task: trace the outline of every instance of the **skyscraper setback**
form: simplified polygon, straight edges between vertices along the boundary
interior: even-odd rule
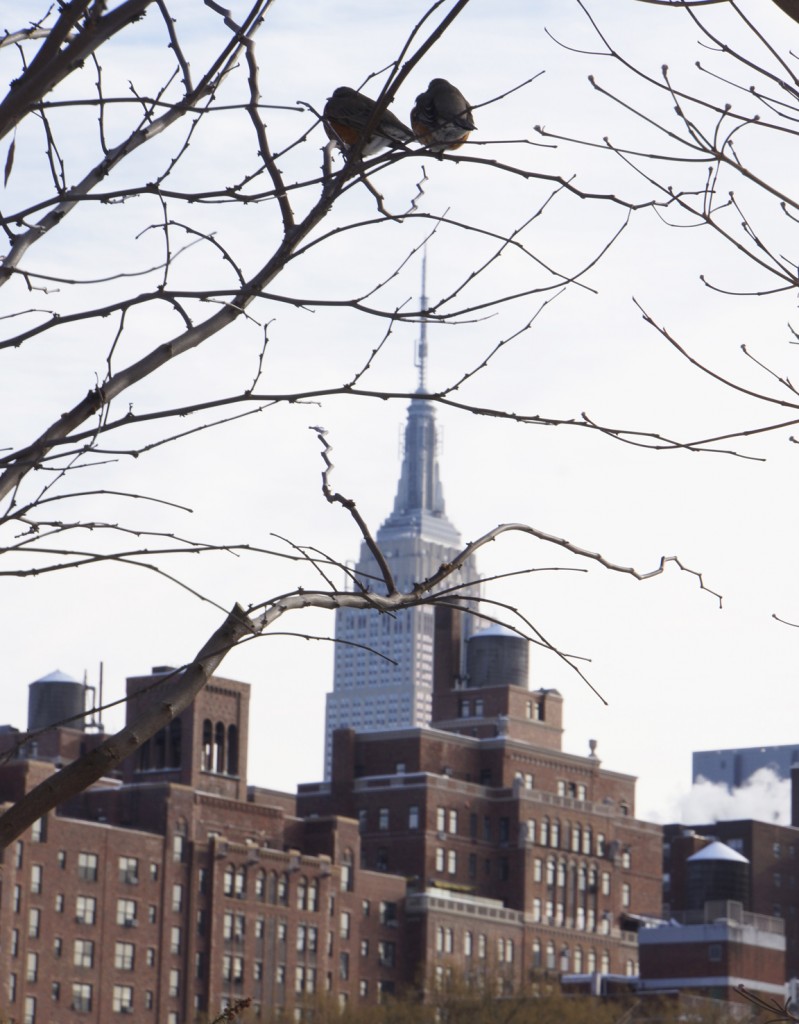
[[[346,726],[360,732],[430,724],[432,709],[434,642],[434,607],[422,605],[390,616],[370,609],[341,608],[337,612],[333,691],[326,696],[325,775],[330,776],[333,731]],[[375,536],[400,590],[409,591],[415,583],[429,578],[443,563],[452,561],[462,548],[461,536],[446,514],[438,463],[439,441],[433,402],[427,397],[427,323],[422,318],[417,351],[418,387],[408,409],[400,478],[392,511]],[[355,570],[356,579],[366,588],[386,592],[376,561],[364,542]],[[468,593],[477,597],[478,589],[475,563],[467,562],[448,579],[447,586],[472,583]],[[421,309],[426,310],[425,265],[423,261]],[[471,632],[468,615],[463,630],[464,640]]]

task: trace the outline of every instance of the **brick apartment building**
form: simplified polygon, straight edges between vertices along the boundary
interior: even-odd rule
[[[120,777],[107,779],[45,817],[4,854],[0,895],[0,1013],[17,1023],[110,1022],[124,1014],[160,1024],[206,1021],[228,1002],[250,996],[253,1020],[300,1008],[320,998],[370,1001],[463,976],[510,993],[540,971],[637,972],[637,927],[642,917],[659,913],[661,901],[661,829],[634,819],[634,778],[602,769],[595,752],[580,757],[561,750],[563,700],[556,691],[527,689],[527,644],[491,629],[469,640],[470,660],[463,675],[445,654],[458,648],[451,622],[442,617],[444,642],[438,645],[434,727],[357,734],[347,729],[335,733],[333,779],[301,787],[298,797],[247,785],[248,685],[215,677],[190,708],[127,761]],[[61,727],[22,748],[0,770],[0,803],[12,802],[98,738],[89,732]],[[129,716],[139,701],[155,699],[169,672],[159,668],[152,675],[128,679]],[[14,740],[14,730],[4,730],[0,743]]]

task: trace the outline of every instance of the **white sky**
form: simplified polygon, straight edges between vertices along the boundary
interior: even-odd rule
[[[591,659],[585,671],[609,703],[605,706],[553,656],[534,651],[530,683],[565,693],[566,750],[585,754],[593,737],[605,767],[638,775],[638,816],[670,820],[689,787],[691,750],[797,742],[792,709],[798,633],[770,616],[799,620],[794,529],[796,452],[786,432],[734,443],[757,461],[718,454],[645,451],[580,428],[524,426],[441,409],[441,467],[448,514],[468,541],[501,522],[525,522],[644,572],[674,554],[724,597],[724,607],[677,568],[639,583],[529,539],[502,539],[481,555],[483,574],[555,566],[578,570],[518,576],[488,593],[517,607],[560,649]],[[731,298],[706,289],[700,272],[725,289],[767,290],[775,283],[706,230],[668,227],[651,211],[641,211],[581,287],[570,287],[455,396],[476,404],[565,419],[585,414],[608,426],[653,431],[684,440],[775,422],[780,413],[735,395],[687,364],[642,319],[633,296],[694,355],[745,385],[779,395],[779,386],[740,353],[741,344],[784,376],[799,377],[786,323],[798,324],[795,295]],[[323,424],[335,449],[334,487],[353,498],[375,530],[394,500],[406,403],[336,398],[279,408],[72,477],[72,487],[116,489],[162,497],[194,512],[105,497],[84,505],[94,518],[201,539],[279,548],[274,533],[346,560],[356,558],[360,539],[344,511],[327,505],[320,493],[318,443],[308,426]],[[646,198],[653,190],[615,157],[597,150],[542,146],[532,127],[652,150],[658,135],[590,88],[588,73],[651,112],[671,117],[671,103],[601,56],[575,53],[555,44],[545,30],[573,48],[601,49],[577,3],[475,0],[402,88],[393,108],[403,119],[430,78],[446,76],[477,106],[543,71],[533,84],[477,112],[474,155],[574,179],[582,189]],[[104,662],[107,699],[123,694],[124,676],[189,660],[220,620],[221,612],[146,570],[111,564],[28,579],[4,578],[0,596],[5,678],[2,720],[25,726],[28,684],[56,668],[94,682]],[[309,312],[267,300],[250,307],[254,321],[239,323],[131,393],[136,412],[245,391],[255,372],[263,322],[271,321],[262,391],[338,386],[349,380],[381,339],[387,322],[339,310]],[[416,0],[389,10],[367,1],[283,3],[270,12],[258,38],[263,102],[321,106],[337,84],[357,85],[389,62],[426,5]],[[324,695],[333,683],[331,644],[271,635],[229,655],[221,673],[253,684],[250,782],[287,789],[322,776]],[[45,335],[1,356],[2,446],[23,444],[94,385],[118,321]],[[406,211],[424,166],[428,177],[418,209],[506,234],[531,217],[551,193],[545,182],[427,158],[403,160],[376,179],[391,211]],[[25,269],[88,278],[151,266],[163,255],[159,232],[137,233],[162,217],[155,198],[77,211],[25,258]],[[361,295],[389,276],[434,222],[408,219],[341,235],[294,262],[272,289],[306,299]],[[705,47],[684,13],[620,0],[598,0],[589,6],[599,25],[630,59],[722,100],[747,103],[746,95],[695,71],[695,59],[733,72]],[[588,264],[625,220],[623,208],[559,194],[520,236],[534,257],[569,274]],[[291,564],[262,556],[211,555],[163,564],[220,606],[254,603],[314,579]],[[171,187],[220,188],[258,170],[256,144],[244,114],[215,114],[200,126]],[[532,296],[492,310],[488,320],[429,328],[431,389],[450,385],[532,317],[542,299]],[[268,204],[173,206],[171,216],[212,232],[252,274],[277,242],[275,212]],[[171,66],[156,17],[150,12],[105,67],[106,90],[149,92],[159,68]],[[497,248],[489,238],[442,227],[428,247],[429,295],[434,306]],[[531,257],[509,251],[462,295],[464,306],[550,283]],[[22,128],[2,210],[16,210],[46,192],[41,129]],[[415,326],[397,326],[362,382],[364,387],[413,390]],[[80,301],[99,305],[123,294],[120,284],[27,295],[19,280],[3,289],[3,309],[72,309]],[[179,330],[178,320],[164,308],[133,311],[114,366],[122,366]],[[219,37],[214,16],[187,0],[175,6],[198,75]],[[70,181],[77,179],[96,153],[96,114],[58,124]],[[173,284],[193,287],[233,284],[217,253],[206,244],[177,262]],[[150,180],[179,147],[184,128],[122,166],[108,187]],[[747,211],[795,266],[795,227],[754,197]],[[285,159],[288,181],[315,174],[324,138],[319,127]],[[310,115],[281,111],[266,115],[273,150],[279,151],[313,123]],[[371,301],[386,309],[418,295],[418,257]],[[796,49],[799,26],[764,4],[751,4],[778,43]],[[362,187],[352,191],[326,227],[375,216],[374,201]],[[333,617],[312,610],[281,621],[283,629],[329,638]],[[752,159],[776,177],[796,161],[763,143],[752,147]],[[705,165],[685,171],[669,163],[663,181],[699,187]],[[240,72],[219,93],[220,104],[242,98]],[[88,68],[68,94],[91,95],[94,71]],[[712,7],[712,23],[732,33],[728,12]],[[1,52],[6,81],[16,73],[15,55]],[[0,324],[8,333],[37,319],[19,317]],[[132,447],[119,433],[106,446]],[[77,500],[57,508],[66,520]],[[311,200],[294,194],[298,213]]]

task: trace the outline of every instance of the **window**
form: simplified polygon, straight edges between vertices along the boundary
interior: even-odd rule
[[[448,813],[448,830],[450,834],[457,834],[458,830],[458,812],[454,809],[450,809]]]
[[[601,857],[605,857],[605,844],[606,842],[604,833],[597,833],[596,840],[596,856]]]
[[[60,958],[62,954],[63,942],[62,937],[55,937],[53,944],[53,954],[56,959]]]
[[[541,900],[542,899],[535,897],[532,902],[532,918],[534,923],[538,923],[541,922],[542,905]]]
[[[185,855],[185,849],[186,845],[184,836],[178,833],[173,836],[173,861],[179,863],[184,861]]]
[[[548,846],[549,818],[544,818],[541,824],[539,842],[541,846]]]
[[[116,919],[116,923],[121,926],[130,927],[134,926],[136,922],[136,902],[133,900],[121,898],[117,900]]]
[[[259,899],[263,900],[265,896],[266,886],[266,875],[263,870],[259,870],[255,875],[254,888],[254,895]]]
[[[339,933],[341,938],[348,939],[350,935],[350,924],[351,924],[349,912],[343,911],[340,914],[340,920]]]
[[[41,865],[35,864],[31,866],[30,883],[30,892],[34,894],[40,894],[42,890],[42,883],[43,869]]]
[[[21,908],[21,902],[22,894],[21,885],[14,885],[12,905],[14,913],[19,913]]]
[[[149,873],[151,881],[157,881],[159,874],[159,865],[152,861],[149,865]]]
[[[65,850],[58,850],[56,857],[56,863],[58,868],[62,870],[66,868],[66,860],[67,858]]]
[[[631,904],[631,886],[627,883],[623,883],[621,889],[622,906],[625,908],[629,908]]]
[[[339,976],[341,980],[348,980],[349,976],[349,954],[345,952],[341,952],[339,958]]]
[[[176,882],[172,887],[172,912],[179,912],[182,910],[183,900],[183,886]]]
[[[579,825],[575,825],[572,827],[571,848],[572,852],[577,853],[581,852],[581,829]]]
[[[582,853],[586,855],[590,855],[592,848],[592,830],[590,826],[586,825],[583,829],[582,842]]]
[[[412,830],[418,830],[420,822],[419,807],[418,805],[410,805],[408,813],[408,828]]]
[[[378,829],[384,831],[389,829],[389,809],[384,807],[379,809],[378,816]]]
[[[396,944],[392,941],[382,941],[378,943],[378,957],[380,965],[386,967],[394,967],[396,959]]]
[[[114,965],[117,970],[134,971],[134,962],[135,948],[133,943],[121,941],[115,942]]]
[[[63,893],[56,893],[54,900],[54,909],[56,913],[63,913],[64,909],[65,899]]]
[[[170,953],[174,955],[180,954],[181,948],[181,928],[177,926],[172,926],[170,934]]]
[[[629,846],[622,851],[621,864],[622,868],[627,869],[631,869],[631,851]]]
[[[90,940],[80,939],[74,940],[73,963],[75,967],[86,968],[92,968],[94,959],[94,942]]]
[[[169,972],[169,982],[168,993],[170,997],[174,998],[179,996],[180,990],[180,972],[176,969],[171,969]],[[241,973],[240,971],[238,981],[241,977]],[[233,958],[236,959],[241,960],[241,958]]]
[[[232,896],[234,888],[234,868],[229,864],[225,869],[223,875],[223,894],[227,896]]]
[[[133,1009],[133,987],[125,985],[115,985],[113,989],[112,1008],[114,1012],[121,1013],[131,1013]]]
[[[447,851],[447,870],[450,875],[455,875],[457,870],[457,852],[451,849]]]
[[[41,917],[41,911],[37,908],[32,908],[29,910],[28,921],[28,937],[33,938],[38,938],[40,933]]]
[[[438,872],[443,872],[445,865],[445,849],[438,847],[435,852],[435,870]]]
[[[560,822],[556,820],[551,823],[550,834],[550,847],[554,848],[558,848],[560,840]]]
[[[45,818],[40,818],[31,826],[30,841],[32,843],[40,843],[44,841],[45,837]]]
[[[98,858],[97,854],[83,852],[78,854],[78,876],[81,880],[88,881],[97,881],[98,875]]]
[[[602,872],[601,877],[601,894],[604,896],[609,896],[611,892],[611,880],[609,872]]]
[[[487,952],[487,941],[485,933],[478,933],[477,955],[479,959],[485,959]]]
[[[26,996],[24,1004],[24,1013],[23,1024],[36,1024],[36,999],[32,996]]]
[[[384,925],[392,924],[396,921],[397,913],[397,903],[390,901],[381,901],[380,906],[380,923]]]
[[[51,983],[51,1000],[54,1002],[58,1002],[60,999],[60,983],[56,981]]]
[[[361,808],[358,813],[359,829],[360,833],[362,834],[366,832],[368,828],[368,812],[365,808]]]
[[[38,954],[34,952],[28,952],[26,960],[26,982],[36,982],[38,974]]]
[[[436,830],[443,833],[446,829],[446,808],[439,806],[436,812]]]
[[[92,925],[96,922],[96,914],[97,902],[95,898],[86,896],[79,895],[76,899],[76,921],[83,924]]]
[[[468,930],[464,932],[464,937],[463,951],[465,957],[471,957],[473,954],[473,936],[472,932]]]
[[[138,885],[138,859],[133,857],[124,856],[120,856],[118,861],[119,875],[119,882],[126,884]]]

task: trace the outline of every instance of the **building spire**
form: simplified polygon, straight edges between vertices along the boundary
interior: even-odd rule
[[[425,314],[427,309],[426,280],[426,251],[423,251],[420,307],[422,312],[419,338],[416,346],[414,364],[418,371],[418,388],[409,406],[404,438],[402,466],[393,510],[378,532],[378,542],[387,537],[386,531],[399,531],[406,535],[410,533],[453,546],[460,545],[460,536],[446,516],[438,463],[438,434],[433,405],[427,397],[427,324]]]
[[[420,333],[418,343],[415,365],[419,372],[419,382],[417,392],[423,394],[427,393],[426,384],[427,355],[428,351],[426,330],[427,326],[426,314],[428,303],[426,291],[426,245],[423,250],[420,305],[421,313]]]

